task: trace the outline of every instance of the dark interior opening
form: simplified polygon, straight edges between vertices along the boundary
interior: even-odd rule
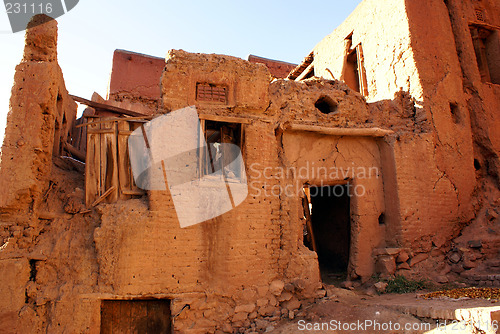
[[[474,159],[474,167],[476,171],[479,171],[481,169],[481,165],[479,161],[480,160]]]
[[[350,199],[348,189],[348,184],[340,185],[316,187],[312,186],[305,189],[308,205],[304,205],[304,209],[308,208],[310,215],[310,230],[308,234],[313,235],[304,239],[304,244],[317,253],[321,275],[323,282],[331,284],[337,280],[345,280],[349,262],[351,238],[350,207]],[[306,221],[308,219],[306,211]]]
[[[320,112],[324,114],[328,114],[333,113],[337,111],[337,103],[327,96],[322,96],[316,101],[315,106]]]
[[[211,121],[206,120],[205,123],[205,132],[204,134],[207,145],[207,149],[203,161],[202,171],[204,175],[214,174],[212,173],[220,172],[223,167],[225,168],[226,177],[231,178],[240,178],[243,171],[243,166],[234,166],[230,164],[237,158],[237,153],[234,148],[236,146],[241,149],[243,146],[243,134],[242,125],[238,123],[231,123]],[[223,145],[219,144],[231,144],[235,146]]]
[[[354,48],[347,57],[345,67],[346,65],[344,76],[344,80],[347,85],[353,90],[360,93],[360,87],[358,67],[358,57],[356,48]]]
[[[157,300],[103,300],[101,303],[101,334],[122,333],[137,333],[160,334],[168,334],[172,333],[172,325],[170,307],[170,300],[166,299],[159,299]]]
[[[381,225],[385,225],[385,214],[383,213],[382,212],[379,216],[378,221],[380,226]]]
[[[37,262],[37,260],[31,259],[29,260],[30,270],[30,276],[29,280],[35,282],[36,280],[37,270],[36,266]]]
[[[456,124],[460,124],[461,122],[461,117],[459,109],[458,104],[454,103],[450,103],[450,112],[454,123]]]

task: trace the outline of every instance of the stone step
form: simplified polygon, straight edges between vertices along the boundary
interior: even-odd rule
[[[465,272],[461,273],[461,276],[465,278],[471,284],[475,286],[490,287],[500,287],[500,273],[496,272],[493,272],[489,271],[491,272],[487,274],[474,273],[474,272],[468,273],[470,272]]]
[[[491,303],[491,301],[479,299],[465,299],[461,300],[445,299],[435,299],[427,300],[406,295],[393,295],[388,296],[386,300],[381,301],[380,305],[420,318],[431,319],[431,323],[436,327],[433,331],[426,333],[462,333],[455,330],[464,327],[463,333],[472,333],[471,328],[465,328],[471,325],[487,334],[497,334],[497,330],[500,323],[500,302]]]

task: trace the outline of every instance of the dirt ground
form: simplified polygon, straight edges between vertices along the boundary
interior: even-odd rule
[[[468,308],[492,306],[499,306],[500,303],[486,300],[463,300],[441,299],[426,300],[418,297],[418,293],[398,294],[388,294],[371,296],[364,293],[337,288],[332,286],[327,289],[327,296],[321,301],[298,313],[296,318],[292,321],[283,321],[275,328],[266,328],[267,332],[273,334],[318,333],[481,333],[470,327],[461,328],[465,325],[442,319],[438,320],[425,317],[416,317],[411,314],[421,315],[427,313],[444,315],[457,308]]]

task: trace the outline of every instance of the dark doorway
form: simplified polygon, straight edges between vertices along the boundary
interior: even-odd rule
[[[312,186],[304,189],[306,202],[310,202],[304,205],[304,211],[308,207],[310,215],[310,226],[307,230],[304,240],[304,244],[313,250],[317,252],[321,275],[323,282],[332,284],[337,280],[341,281],[345,279],[349,263],[349,258],[351,239],[350,206],[350,201],[348,185],[340,185],[316,187]],[[308,219],[306,211],[305,213],[306,219]]]
[[[353,90],[357,92],[360,92],[359,72],[359,68],[358,59],[357,49],[355,48],[348,54],[346,59],[344,79],[345,83]]]
[[[122,333],[166,334],[171,334],[171,328],[170,300],[104,300],[101,305],[101,334]]]

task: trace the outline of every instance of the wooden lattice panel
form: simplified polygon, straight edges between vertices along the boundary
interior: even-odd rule
[[[227,88],[224,86],[205,83],[197,83],[196,90],[196,100],[200,101],[213,102],[227,103]]]

